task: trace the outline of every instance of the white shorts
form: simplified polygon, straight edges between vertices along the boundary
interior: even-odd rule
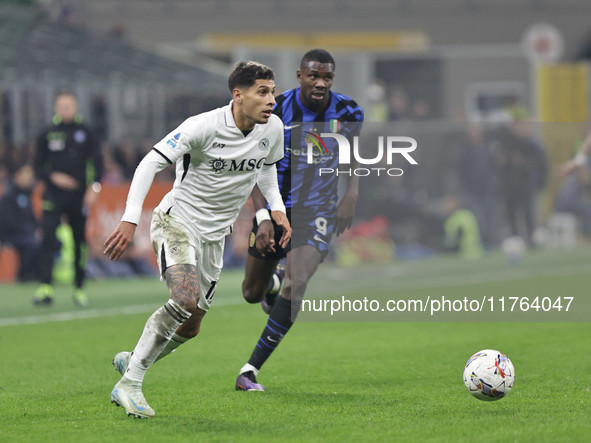
[[[219,241],[209,242],[192,235],[186,226],[176,218],[156,208],[153,214],[150,233],[153,247],[156,254],[161,276],[164,280],[165,269],[174,265],[185,264],[196,266],[200,289],[198,307],[207,312],[212,301],[223,265],[224,237]]]

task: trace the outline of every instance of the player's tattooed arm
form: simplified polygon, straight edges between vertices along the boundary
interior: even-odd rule
[[[174,265],[166,269],[165,274],[166,281],[170,294],[170,298],[176,302],[184,309],[189,312],[193,313],[196,309],[199,298],[199,289],[197,269],[194,265],[180,264]]]

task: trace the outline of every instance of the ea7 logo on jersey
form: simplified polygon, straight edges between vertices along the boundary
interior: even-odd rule
[[[213,149],[218,148],[222,149],[223,148],[227,145],[222,143],[216,142],[214,142],[212,146]]]

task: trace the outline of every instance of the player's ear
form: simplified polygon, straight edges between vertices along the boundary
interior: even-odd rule
[[[243,93],[241,89],[237,88],[236,88],[232,91],[233,99],[234,101],[240,104],[242,103],[243,97]]]
[[[300,69],[299,68],[296,72],[297,79],[300,84],[302,83],[302,73]]]

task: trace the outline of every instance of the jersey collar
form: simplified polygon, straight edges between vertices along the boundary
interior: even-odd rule
[[[226,126],[235,128],[237,127],[233,116],[232,111],[233,100],[231,100],[225,110],[225,120]]]

